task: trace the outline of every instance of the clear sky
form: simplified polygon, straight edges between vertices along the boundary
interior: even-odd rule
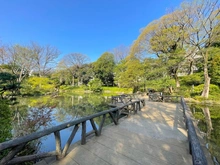
[[[182,0],[0,0],[0,41],[4,44],[27,44],[33,41],[43,45],[49,44],[58,48],[62,52],[60,58],[64,55],[70,53],[80,53],[85,54],[90,57],[91,61],[96,61],[103,53],[121,45],[130,46],[140,33],[140,29],[144,27],[149,23],[167,13],[167,10],[172,8],[174,9],[179,6]]]

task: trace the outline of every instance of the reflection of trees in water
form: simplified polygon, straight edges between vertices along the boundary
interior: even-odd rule
[[[25,115],[21,115],[21,114],[18,108],[15,112],[14,119],[13,125],[14,123],[14,137],[17,137],[26,135],[40,130],[41,129],[46,127],[49,126],[50,122],[52,119],[52,108],[46,107],[29,107]]]
[[[202,108],[204,116],[205,116],[205,118],[207,129],[206,136],[209,140],[211,137],[211,131],[213,130],[211,118],[210,113],[209,107],[206,106]]]
[[[25,135],[38,130],[42,127],[47,127],[50,121],[55,120],[53,117],[55,117],[57,121],[61,122],[65,122],[69,120],[72,120],[76,118],[86,116],[105,110],[109,109],[108,104],[110,101],[110,99],[99,94],[95,95],[91,94],[81,96],[77,95],[62,97],[53,98],[46,96],[47,97],[29,98],[23,98],[19,100],[20,104],[14,107],[14,137]]]
[[[13,123],[13,136],[14,138],[27,135],[45,128],[47,128],[52,120],[52,108],[50,108],[42,105],[38,107],[30,107],[24,106],[20,107],[20,110],[17,106],[14,114]],[[33,154],[38,152],[41,144],[40,139],[38,139],[33,141],[32,141],[27,144],[22,151],[18,154],[19,156],[24,155]]]
[[[77,118],[90,115],[101,111],[106,110],[110,107],[108,105],[109,101],[108,98],[104,97],[101,95],[96,95],[92,94],[94,95],[79,96],[75,95],[76,96],[64,97],[61,99],[60,100],[58,105],[56,108],[57,111],[55,115],[56,115],[56,119],[60,122],[63,122],[67,120],[73,120]]]
[[[211,154],[216,158],[219,163],[220,161],[220,120],[220,115],[219,106],[204,106],[194,105],[193,104],[192,109],[194,109],[193,113],[195,118],[198,119],[199,119],[198,126],[202,132],[205,132],[206,134],[205,139],[206,137],[207,146]]]

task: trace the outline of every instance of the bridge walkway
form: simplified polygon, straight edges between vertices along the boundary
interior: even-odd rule
[[[119,125],[109,125],[104,128],[103,129],[101,136],[97,137],[94,136],[88,139],[86,145],[75,144],[70,147],[68,155],[62,160],[58,161],[47,159],[38,163],[44,165],[48,164],[53,165],[162,165],[188,165],[192,164],[192,158],[189,152],[187,136],[187,133],[185,129],[183,114],[182,109],[180,104],[157,102],[150,102],[146,99],[146,104],[138,114],[119,120]]]

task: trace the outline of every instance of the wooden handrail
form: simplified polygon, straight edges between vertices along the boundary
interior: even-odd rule
[[[124,94],[116,96],[112,96],[111,100],[112,104],[122,103],[125,104],[129,102],[130,102],[135,99],[136,100],[142,101],[141,102],[144,106],[145,104],[145,100],[143,99],[141,99],[137,96],[139,95],[143,95],[143,93],[139,93],[141,94]]]
[[[192,155],[192,159],[193,165],[207,165],[207,161],[204,153],[200,144],[200,142],[196,133],[196,131],[193,123],[191,118],[190,111],[190,110],[187,105],[183,97],[181,97],[181,102],[183,109],[183,113],[184,113],[186,129],[188,129],[188,136],[189,146],[190,154]]]
[[[137,113],[137,111],[141,109],[141,102],[143,105],[143,101],[139,100],[135,100],[127,103],[118,107],[113,108],[88,116],[72,121],[61,124],[57,126],[40,131],[21,137],[1,143],[0,144],[0,152],[6,149],[7,149],[11,148],[11,152],[1,160],[0,159],[0,164],[12,164],[19,163],[27,161],[32,161],[34,160],[52,156],[56,155],[57,159],[60,159],[66,156],[67,151],[78,129],[80,124],[82,125],[82,130],[81,143],[83,146],[86,142],[86,137],[89,135],[94,133],[96,136],[100,136],[106,117],[108,113],[110,117],[111,118],[115,125],[117,126],[120,115],[120,111],[123,111],[122,110],[130,105],[133,109],[134,112]],[[31,141],[48,135],[52,133],[54,133],[55,138],[56,142],[56,152],[52,152],[23,156],[19,157],[15,157],[16,154],[20,152],[27,143]],[[63,149],[61,148],[61,144],[60,131],[67,128],[74,126],[74,128],[72,132]],[[86,121],[90,121],[91,124],[93,129],[90,133],[86,133]],[[101,117],[102,115],[102,119],[98,129],[95,124],[93,119],[97,117]]]

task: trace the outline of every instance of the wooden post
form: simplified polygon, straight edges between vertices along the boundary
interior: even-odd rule
[[[99,134],[94,121],[93,119],[90,119],[90,122],[92,126],[94,131],[95,131],[95,135],[98,136],[99,136]]]
[[[16,157],[9,161],[7,161],[7,165],[22,164],[20,163],[24,164],[23,162],[33,161],[34,160],[39,159],[37,160],[42,159],[48,157],[55,156],[57,155],[56,151],[52,151],[52,152],[45,153],[33,154],[35,155],[20,156]]]
[[[139,111],[141,111],[141,101],[139,101],[138,104]]]
[[[109,112],[109,114],[113,121],[116,126],[118,124],[114,117],[112,112]]]
[[[134,110],[135,114],[137,114],[138,108],[138,103],[136,103],[138,102],[134,103],[135,107],[135,112]]]
[[[145,105],[145,100],[143,98],[142,103],[144,107]]]
[[[81,145],[87,144],[86,143],[86,121],[82,122],[82,128],[81,141]]]
[[[134,113],[136,113],[136,103],[133,103],[132,106]]]
[[[116,112],[116,118],[117,124],[119,121],[119,116],[120,118],[119,113],[119,108]]]
[[[17,146],[12,149],[12,151],[10,151],[8,155],[5,157],[1,159],[0,164],[5,164],[14,157],[17,153],[21,151],[26,144],[27,143],[23,143],[23,144]]]
[[[56,158],[57,160],[62,158],[61,144],[60,131],[58,131],[54,132],[54,133],[56,145],[56,150],[57,154]]]
[[[65,146],[64,147],[62,154],[62,158],[66,156],[67,151],[75,135],[79,127],[78,123],[77,126],[76,124],[69,138],[68,137],[68,141],[67,141]]]
[[[106,118],[106,114],[104,114],[101,122],[99,128],[99,137],[101,134],[102,128],[104,124]]]

